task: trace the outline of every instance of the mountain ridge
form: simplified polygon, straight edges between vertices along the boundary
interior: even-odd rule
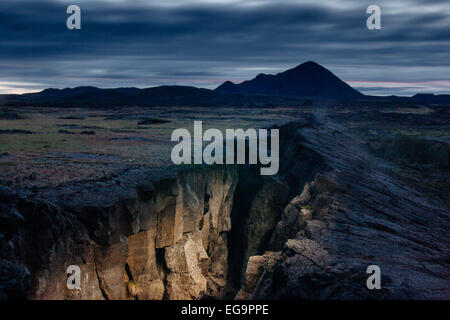
[[[210,106],[223,105],[244,106],[303,105],[305,100],[314,99],[352,101],[362,100],[377,101],[413,102],[427,104],[450,104],[450,95],[443,94],[439,95],[419,93],[411,97],[391,96],[372,96],[363,94],[344,82],[327,69],[311,60],[293,68],[274,75],[261,73],[254,78],[237,84],[227,80],[214,90],[188,86],[168,85],[147,88],[125,87],[104,89],[91,86],[84,86],[60,89],[52,88],[45,89],[39,92],[22,94],[0,94],[0,104],[8,106],[77,106],[95,107],[118,106]]]
[[[254,97],[238,94],[226,94],[207,89],[187,86],[167,85],[140,89],[131,87],[127,88],[112,88],[104,89],[93,87],[81,87],[58,89],[51,88],[38,92],[19,95],[10,94],[4,95],[0,95],[0,104],[8,106],[47,106],[82,107],[131,106],[212,106],[219,105],[250,106],[254,105],[258,106],[274,104],[284,105],[291,104],[301,104],[301,100],[295,98],[266,96]]]

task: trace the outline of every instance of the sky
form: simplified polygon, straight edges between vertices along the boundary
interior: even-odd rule
[[[114,87],[148,87],[162,85],[186,85],[213,89],[226,80],[238,82],[253,78],[260,73],[276,74],[310,60],[317,62],[363,93],[377,95],[412,95],[416,93],[450,93],[450,0],[421,1],[417,0],[301,0],[133,0],[0,0],[0,93],[19,93],[39,91],[46,88],[60,88],[81,86]],[[81,30],[68,30],[66,26],[66,7],[73,4],[81,7]],[[368,30],[366,26],[367,7],[373,3],[381,7],[381,30]]]

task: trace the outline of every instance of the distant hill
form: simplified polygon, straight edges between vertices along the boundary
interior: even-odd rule
[[[164,86],[146,89],[130,88],[102,89],[94,87],[82,87],[59,89],[47,89],[40,92],[20,95],[9,95],[4,97],[7,104],[55,105],[87,105],[91,106],[100,105],[143,105],[172,104],[197,103],[213,99],[216,94],[209,90],[177,86]]]
[[[426,104],[450,104],[450,95],[448,94],[435,95],[433,94],[416,94],[411,98],[415,101]]]
[[[436,94],[416,94],[412,97],[402,96],[397,96],[393,95],[389,96],[372,96],[366,95],[362,100],[384,102],[392,102],[407,103],[411,103],[429,105],[450,105],[450,95],[446,94],[434,95]]]
[[[315,62],[310,61],[302,64],[294,68],[275,75],[259,74],[255,79],[236,84],[229,81],[224,83],[215,90],[216,92],[261,95],[267,95],[286,96],[306,98],[317,98],[347,100],[351,100],[364,97],[364,95],[341,80],[330,71]]]
[[[281,97],[258,97],[235,94],[227,94],[216,92],[211,90],[185,86],[159,86],[145,89],[131,88],[102,89],[94,87],[82,87],[59,89],[46,89],[40,92],[18,95],[0,95],[0,104],[12,106],[25,106],[88,107],[127,106],[218,106],[222,105],[243,106],[300,105],[304,102],[298,99]]]

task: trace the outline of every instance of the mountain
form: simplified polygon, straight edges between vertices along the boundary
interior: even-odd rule
[[[59,89],[46,89],[40,92],[18,95],[0,95],[0,104],[11,106],[42,106],[65,107],[97,107],[120,106],[213,106],[222,105],[245,106],[262,106],[271,104],[276,105],[294,105],[303,103],[299,99],[280,97],[274,97],[250,96],[238,94],[227,94],[213,91],[213,90],[184,86],[161,86],[142,89],[136,88],[126,88],[104,89],[86,86],[82,87]]]
[[[302,64],[294,68],[275,75],[260,74],[254,79],[237,84],[227,81],[214,90],[217,92],[262,95],[267,95],[286,96],[308,98],[315,98],[336,99],[345,100],[361,98],[365,96],[341,80],[331,72],[315,62],[310,61]]]

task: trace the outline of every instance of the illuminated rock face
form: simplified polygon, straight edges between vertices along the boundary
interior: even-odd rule
[[[225,166],[209,169],[180,171],[176,178],[161,181],[150,190],[138,190],[137,200],[122,201],[110,208],[90,208],[81,213],[81,222],[68,214],[48,206],[43,206],[38,214],[47,215],[49,220],[57,218],[54,223],[30,236],[38,238],[47,259],[36,266],[36,272],[32,271],[32,280],[28,298],[40,299],[198,299],[206,295],[221,296],[226,285],[228,251],[225,233],[231,229],[230,216],[234,192],[238,179],[238,167]],[[81,290],[70,290],[66,288],[66,270],[69,265],[79,265],[81,270]]]
[[[141,300],[158,300],[163,298],[165,289],[162,274],[160,272],[161,267],[157,260],[155,248],[155,230],[145,230],[128,237],[128,256],[126,260],[127,266],[125,277],[128,283],[132,281],[136,284],[138,289],[135,295],[131,292],[127,292],[131,295]],[[128,285],[126,290],[130,291]]]

